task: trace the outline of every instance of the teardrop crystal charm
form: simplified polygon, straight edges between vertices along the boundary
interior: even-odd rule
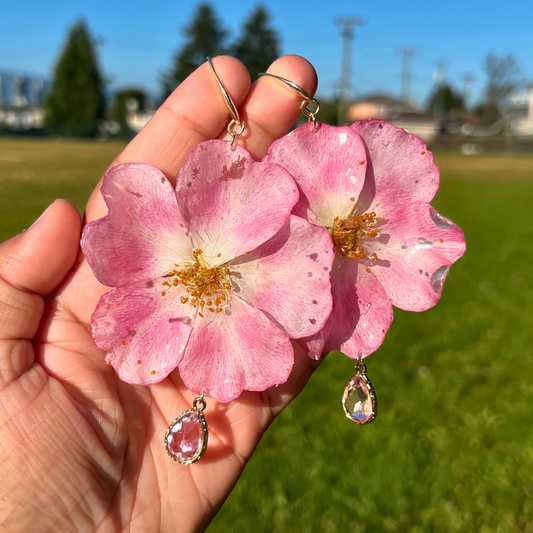
[[[199,461],[206,451],[208,439],[208,430],[206,421],[202,411],[205,409],[206,405],[203,395],[194,400],[193,407],[176,418],[170,425],[165,435],[164,444],[168,454],[174,460],[182,464],[187,465]]]
[[[342,404],[346,417],[356,423],[362,425],[367,424],[373,421],[377,414],[377,398],[371,383],[366,374],[366,366],[361,360],[357,360],[355,368],[356,372],[347,383],[344,389],[342,397]]]

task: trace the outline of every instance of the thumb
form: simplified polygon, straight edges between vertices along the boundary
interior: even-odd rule
[[[0,277],[15,289],[40,295],[45,297],[57,287],[71,268],[77,256],[81,229],[81,221],[77,209],[69,202],[65,200],[55,200],[28,230],[0,244]]]
[[[30,229],[5,242],[0,245],[0,384],[8,383],[22,374],[33,363],[33,350],[28,340],[34,337],[38,329],[44,309],[44,297],[53,291],[64,278],[72,267],[78,252],[81,227],[80,217],[75,207],[65,200],[56,200],[43,214]]]
[[[32,343],[28,340],[33,338],[37,332],[44,310],[44,296],[53,291],[61,282],[73,265],[78,251],[81,228],[80,215],[74,206],[65,200],[56,200],[41,216],[30,229],[5,242],[0,245],[0,390],[19,377],[32,365],[34,356]]]

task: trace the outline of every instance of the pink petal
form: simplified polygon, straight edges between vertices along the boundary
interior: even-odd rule
[[[350,127],[361,136],[367,149],[368,162],[365,185],[358,202],[358,212],[373,211],[380,216],[389,213],[408,203],[416,201],[430,202],[439,188],[439,171],[433,160],[433,155],[427,148],[423,141],[418,137],[383,121],[371,119],[355,123]]]
[[[301,338],[314,334],[322,328],[331,312],[332,302],[329,276],[334,258],[334,250],[328,231],[292,215],[280,232],[252,253],[238,258],[229,265],[239,297],[269,314],[279,323],[292,338]]]
[[[331,324],[329,320],[328,320],[323,329],[317,333],[305,339],[308,350],[308,356],[312,359],[319,360],[321,356],[324,351],[324,346],[328,335],[331,328]]]
[[[331,225],[335,217],[342,217],[349,213],[355,205],[364,183],[366,167],[366,156],[364,146],[359,136],[348,127],[334,127],[323,124],[317,124],[316,131],[309,122],[289,134],[272,143],[264,160],[281,165],[294,177],[303,193],[297,206],[298,214],[305,208],[317,218],[309,216],[308,220],[327,227]]]
[[[231,301],[231,313],[222,312],[215,315],[197,319],[179,367],[180,376],[187,387],[199,395],[204,389],[207,396],[225,403],[237,398],[243,390],[262,391],[272,386],[286,381],[292,368],[294,356],[290,339],[260,311],[234,296]]]
[[[237,144],[231,150],[228,141],[212,140],[200,144],[189,155],[178,176],[176,188],[179,204],[188,221],[194,246],[202,251],[204,256],[213,266],[224,263],[257,247],[273,236],[285,222],[298,199],[298,193],[296,185],[288,173],[277,165],[255,162],[247,151]]]
[[[109,351],[106,359],[118,372],[120,379],[128,383],[147,385],[161,381],[175,368],[180,361],[191,330],[188,317],[190,307],[179,302],[180,291],[174,287],[165,296],[161,295],[161,279],[137,283],[131,286],[115,289],[102,296],[91,319],[93,337],[98,348]]]
[[[101,191],[109,212],[105,217],[90,223],[84,229],[81,243],[82,249],[98,281],[107,286],[119,287],[135,280],[149,280],[173,270],[174,263],[192,259],[192,247],[190,239],[186,235],[186,227],[179,210],[173,188],[162,172],[152,166],[140,163],[127,163],[112,168],[104,176]]]
[[[379,280],[394,305],[407,311],[423,311],[435,305],[440,298],[443,284],[449,268],[465,252],[465,242],[463,234],[459,227],[439,214],[431,205],[421,202],[415,202],[405,206],[385,217],[380,225],[381,234],[379,238],[363,241],[363,245],[368,253],[376,253],[379,259],[372,266],[372,271]]]
[[[366,266],[356,259],[348,259],[337,256],[332,273],[333,310],[325,330],[326,339],[324,347],[324,351],[338,350],[352,358],[365,357],[377,350],[382,343],[393,319],[393,311],[389,298],[374,275],[366,270]]]

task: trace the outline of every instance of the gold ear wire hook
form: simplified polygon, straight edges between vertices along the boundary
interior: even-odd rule
[[[232,119],[227,126],[227,130],[231,138],[231,147],[233,147],[236,136],[240,136],[245,130],[245,123],[240,119],[238,111],[230,95],[218,76],[213,65],[211,58],[208,56],[206,59],[212,71],[224,97],[227,106],[230,112]],[[240,128],[238,130],[234,128]]]
[[[286,85],[295,92],[299,96],[303,99],[300,107],[302,114],[308,118],[308,122],[313,122],[313,131],[316,127],[316,116],[320,109],[320,105],[318,101],[307,93],[304,89],[293,82],[283,77],[268,73],[259,73],[257,77],[267,76],[276,79]],[[313,104],[317,107],[314,111],[308,110],[308,105]]]

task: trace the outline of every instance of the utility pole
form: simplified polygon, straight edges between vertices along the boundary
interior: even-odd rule
[[[436,69],[434,75],[434,100],[432,112],[434,117],[438,118],[442,118],[444,114],[443,103],[442,98],[438,98],[439,91],[444,85],[446,71],[448,64],[447,60],[442,59],[438,61]]]
[[[403,56],[402,78],[401,81],[401,92],[402,112],[409,100],[410,96],[412,73],[412,57],[416,54],[416,50],[413,48],[404,48],[399,51]]]
[[[448,66],[448,64],[447,60],[443,59],[442,59],[438,61],[436,70],[434,76],[435,87],[437,88],[444,82],[446,75],[446,70]]]
[[[99,49],[100,49],[100,53],[98,58],[97,58],[101,68],[101,71],[104,72],[104,68],[103,64],[104,58],[104,45],[106,41],[103,36],[97,36],[94,38],[94,42]]]
[[[475,78],[473,75],[469,74],[465,74],[463,77],[463,99],[465,110],[468,108],[468,102],[470,91],[470,86],[475,82]]]
[[[339,94],[338,109],[338,116],[337,125],[344,125],[346,120],[347,103],[349,98],[351,77],[352,51],[352,45],[354,37],[354,26],[364,24],[364,20],[359,17],[340,17],[335,20],[335,24],[341,27],[341,35],[343,39],[342,65],[341,76],[341,82]]]

